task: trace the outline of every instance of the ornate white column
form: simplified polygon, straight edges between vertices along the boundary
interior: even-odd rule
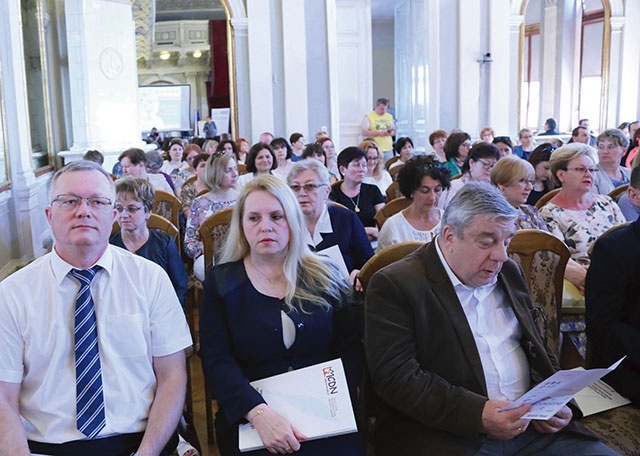
[[[285,119],[285,132],[281,132],[288,137],[292,132],[300,132],[307,138],[315,132],[307,132],[308,126],[308,110],[306,34],[305,21],[305,6],[303,1],[297,0],[282,0],[282,6],[283,66]]]
[[[555,117],[556,107],[556,94],[559,88],[556,85],[557,63],[558,31],[558,0],[545,0],[544,16],[542,21],[541,42],[541,74],[540,97],[538,126],[542,129],[546,118]]]
[[[524,16],[520,15],[512,15],[509,19],[509,59],[511,71],[511,76],[508,82],[508,130],[509,134],[513,139],[517,139],[517,133],[522,127],[522,122],[520,118],[521,98],[521,88],[523,76],[523,67],[524,53],[521,47],[521,31],[524,21]]]
[[[621,80],[623,63],[622,60],[622,46],[623,28],[625,21],[625,17],[610,17],[610,25],[611,29],[609,59],[608,78],[609,82],[607,94],[608,103],[603,124],[610,128],[615,127],[624,119],[620,117],[622,110],[618,103],[622,106],[623,101],[629,97],[630,93],[622,92]],[[638,85],[636,82],[634,90],[637,98]],[[635,104],[637,105],[637,99]]]
[[[247,137],[251,142],[252,134],[251,111],[250,75],[248,43],[248,20],[244,17],[230,20],[233,31],[233,61],[230,71],[230,80],[236,82],[231,84],[231,96],[235,101],[235,108],[231,114],[236,117],[238,131],[234,133],[239,137]]]

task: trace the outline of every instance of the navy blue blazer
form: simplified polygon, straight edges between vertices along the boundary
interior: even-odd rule
[[[636,405],[640,405],[640,327],[640,218],[628,226],[606,236],[597,241],[591,256],[591,263],[587,273],[585,293],[587,332],[590,364],[594,367],[607,367],[625,355],[627,359],[614,371],[603,379],[612,385],[618,392],[632,400]]]
[[[309,246],[312,251],[319,252],[335,245],[338,246],[343,257],[348,271],[350,272],[356,269],[361,269],[366,262],[374,253],[361,221],[354,212],[349,210],[332,204],[328,204],[328,211],[334,233],[321,233],[323,240],[316,246]]]

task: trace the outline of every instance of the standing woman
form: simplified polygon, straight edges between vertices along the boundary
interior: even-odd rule
[[[206,162],[205,175],[205,182],[208,188],[209,192],[194,199],[191,205],[190,211],[186,226],[184,248],[185,253],[194,260],[194,273],[198,279],[204,280],[204,247],[198,230],[204,221],[213,214],[225,208],[234,206],[237,198],[236,186],[238,179],[238,171],[234,154],[216,151]]]
[[[301,210],[291,190],[278,178],[266,175],[252,180],[242,190],[233,214],[222,262],[208,272],[204,285],[200,317],[200,351],[206,383],[216,397],[219,406],[215,426],[221,456],[241,455],[238,449],[238,425],[248,421],[255,427],[266,449],[249,453],[257,455],[296,453],[304,456],[329,455],[360,456],[364,454],[358,433],[305,442],[305,436],[297,430],[298,423],[291,422],[270,408],[258,391],[250,385],[252,381],[341,357],[352,390],[356,387],[363,364],[363,355],[358,321],[352,311],[348,284],[337,268],[309,251],[302,237],[305,227]]]
[[[180,254],[174,240],[163,231],[147,228],[147,222],[151,215],[154,197],[154,190],[146,180],[132,177],[124,177],[116,181],[116,202],[115,206],[117,213],[116,219],[121,229],[110,237],[110,244],[118,246],[149,260],[159,265],[168,275],[180,301],[184,305],[187,292],[187,274]]]
[[[286,182],[287,176],[293,164],[291,160],[292,152],[292,148],[285,138],[279,137],[278,138],[274,138],[270,144],[275,154],[277,166],[273,173],[275,175],[285,182]]]
[[[536,147],[530,155],[528,160],[534,168],[535,172],[535,182],[533,188],[528,197],[526,204],[534,206],[541,197],[555,188],[554,180],[551,172],[551,168],[549,162],[552,153],[556,150],[556,146],[550,143],[545,143]]]
[[[263,142],[258,142],[252,146],[248,154],[246,163],[247,173],[241,176],[238,181],[238,189],[240,189],[255,177],[264,174],[272,174],[272,172],[277,166],[275,154],[271,145]]]
[[[461,168],[472,146],[470,135],[465,132],[455,131],[450,134],[445,141],[444,150],[447,161],[445,165],[451,173],[452,177],[454,177],[462,172]]]
[[[367,170],[365,178],[363,182],[369,184],[376,185],[380,191],[384,196],[387,188],[391,185],[393,181],[389,173],[384,169],[383,156],[376,141],[366,140],[357,145],[366,152],[367,166]]]
[[[622,158],[626,151],[629,144],[629,141],[622,131],[617,129],[608,129],[601,133],[596,140],[599,162],[598,166],[599,170],[594,177],[594,186],[592,191],[604,195],[608,194],[613,190],[621,185],[629,183],[631,170],[630,169],[620,165]]]
[[[377,251],[399,242],[410,241],[431,242],[440,231],[440,221],[443,211],[437,205],[442,192],[450,187],[450,172],[433,156],[418,155],[410,159],[399,173],[398,178],[400,190],[405,197],[411,200],[411,204],[405,209],[386,220],[380,232],[377,248]]]
[[[343,181],[333,184],[329,198],[334,201],[339,203],[354,211],[364,225],[369,239],[374,241],[378,236],[378,230],[374,219],[376,212],[384,206],[384,198],[377,186],[363,183],[367,168],[366,153],[358,147],[349,147],[341,151],[338,157],[339,172],[343,175]]]

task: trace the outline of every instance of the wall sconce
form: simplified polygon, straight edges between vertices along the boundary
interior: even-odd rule
[[[159,56],[161,60],[166,60],[170,59],[171,55],[172,54],[168,51],[162,51],[161,53],[160,51],[160,56]]]
[[[192,54],[195,59],[196,57],[196,59],[201,57],[202,56],[202,52],[199,50],[194,50]]]

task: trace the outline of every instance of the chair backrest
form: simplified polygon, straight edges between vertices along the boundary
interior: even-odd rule
[[[390,166],[401,158],[400,157],[398,154],[398,156],[394,156],[388,159],[384,164],[385,169],[389,170]]]
[[[359,272],[358,277],[365,293],[372,275],[380,269],[403,258],[425,244],[424,242],[414,241],[408,241],[391,245],[383,249],[379,252],[373,255],[364,265]]]
[[[565,268],[570,256],[570,251],[562,241],[545,231],[532,229],[518,230],[508,248],[509,257],[520,264],[526,278],[530,295],[534,306],[542,311],[544,315],[534,315],[541,330],[547,342],[547,346],[555,352],[559,359],[560,335],[560,318],[562,302],[563,286]]]
[[[238,163],[237,166],[239,175],[243,175],[247,173],[247,169],[246,164],[242,163]]]
[[[332,200],[327,200],[327,204],[331,205],[345,209],[349,210],[346,206],[338,202],[336,202]]]
[[[160,190],[156,190],[154,194],[154,200],[152,208],[152,212],[162,216],[168,220],[176,226],[179,226],[179,216],[180,202],[176,196],[165,191]]]
[[[147,222],[147,227],[150,229],[158,229],[166,233],[173,238],[180,252],[180,241],[179,230],[175,225],[165,218],[159,215],[152,213],[149,218]],[[115,221],[112,228],[112,234],[117,232],[121,230],[119,223]]]
[[[400,191],[399,184],[396,180],[393,183],[389,185],[385,192],[386,193],[387,201],[391,201],[397,198],[403,197],[402,193]]]
[[[214,264],[218,264],[220,259],[223,247],[227,236],[232,214],[233,208],[225,208],[208,217],[202,224],[199,229],[200,237],[203,243],[205,271]]]
[[[610,192],[608,195],[610,197],[615,201],[618,202],[619,198],[625,193],[626,193],[629,187],[629,184],[624,184],[619,186]]]
[[[395,166],[389,170],[389,173],[393,181],[396,181],[399,173],[401,169],[405,166],[404,164],[400,164],[400,165]]]
[[[545,194],[535,203],[535,208],[540,209],[554,197],[561,189],[562,188],[559,188],[552,190]]]
[[[620,224],[612,227],[608,229],[599,236],[596,240],[596,241],[591,244],[588,250],[588,254],[590,258],[591,257],[594,247],[598,240],[612,233],[629,225],[630,225],[631,222],[627,222]]]
[[[381,209],[377,211],[374,218],[378,229],[381,229],[384,223],[388,218],[404,209],[408,207],[412,202],[411,200],[405,197],[397,198],[390,201],[384,205]]]
[[[186,179],[183,184],[183,187],[188,184],[195,182],[195,181],[197,178],[198,177],[194,175]]]

